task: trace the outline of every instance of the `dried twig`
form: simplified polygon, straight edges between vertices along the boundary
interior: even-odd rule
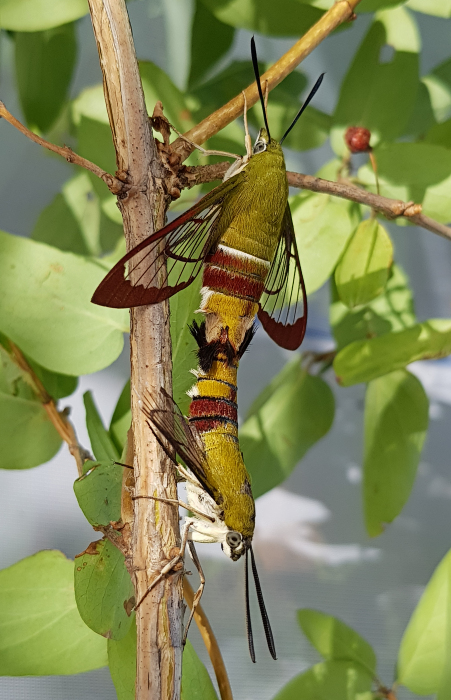
[[[274,88],[338,26],[344,22],[354,18],[354,9],[361,0],[338,0],[320,19],[317,23],[310,28],[302,38],[297,41],[291,49],[287,52],[267,71],[261,77],[261,83],[267,82],[268,92]],[[217,133],[243,113],[244,105],[243,93],[240,93],[225,105],[211,114],[183,135],[191,141],[200,145]],[[178,137],[172,145],[174,150],[180,154],[183,161],[194,149],[182,139]],[[245,91],[248,109],[259,100],[257,86],[254,81]]]

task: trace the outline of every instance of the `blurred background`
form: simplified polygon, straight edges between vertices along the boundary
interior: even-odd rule
[[[207,581],[202,603],[216,634],[226,662],[236,700],[269,699],[292,677],[319,659],[297,626],[295,610],[309,606],[340,617],[364,636],[377,651],[379,676],[386,685],[392,684],[396,656],[402,633],[427,580],[450,545],[451,477],[449,473],[451,402],[451,361],[443,361],[414,364],[411,369],[422,380],[430,400],[430,427],[415,486],[406,508],[382,536],[373,540],[366,535],[362,516],[361,485],[363,386],[338,390],[331,375],[325,374],[338,399],[334,425],[326,437],[314,446],[285,483],[258,500],[255,549],[265,600],[273,627],[279,659],[274,663],[268,655],[255,599],[252,606],[256,641],[257,665],[250,663],[245,635],[243,562],[229,562],[214,544],[198,547]],[[75,464],[64,445],[54,459],[36,469],[0,472],[0,499],[4,534],[0,542],[0,568],[4,568],[41,549],[60,549],[70,558],[82,551],[95,536],[76,503],[72,486],[76,475]],[[68,164],[43,151],[5,123],[0,123],[0,229],[22,236],[30,236],[39,214],[74,173]],[[128,4],[138,58],[152,61],[169,73],[177,87],[184,88],[188,74],[189,30],[194,4],[189,0],[135,0]],[[414,291],[418,320],[451,316],[451,244],[426,231],[388,224],[396,247],[396,257],[409,276]],[[107,668],[79,676],[39,678],[0,678],[0,699],[113,700],[116,694]],[[363,14],[350,29],[329,37],[301,65],[310,86],[323,70],[327,73],[314,105],[332,114],[342,80],[371,19]],[[90,388],[107,424],[128,376],[128,349],[107,370],[81,378],[77,392],[61,402],[69,407],[81,443],[88,446],[82,394]],[[259,330],[239,369],[239,410],[242,417],[254,398],[290,357]],[[416,13],[422,38],[421,73],[425,74],[449,55],[451,21]],[[71,96],[102,80],[89,16],[77,22],[78,62],[71,88]],[[325,286],[312,296],[305,349],[324,350],[333,347],[328,320],[329,291]],[[14,80],[14,42],[3,32],[0,47],[0,97],[15,116],[22,118]],[[306,152],[286,152],[288,169],[313,174],[334,155],[328,144]],[[295,40],[256,36],[260,60],[275,62]],[[234,59],[249,60],[250,33],[240,29],[220,66]],[[189,633],[198,653],[211,669],[195,624]],[[411,696],[404,688],[399,696]]]

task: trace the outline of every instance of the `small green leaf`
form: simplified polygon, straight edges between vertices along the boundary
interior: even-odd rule
[[[440,692],[449,667],[451,631],[451,549],[445,556],[437,567],[428,583],[403,635],[398,655],[397,668],[397,682],[405,686],[415,693],[422,695],[429,695]]]
[[[311,643],[326,660],[347,661],[356,663],[363,667],[370,675],[374,675],[376,668],[376,656],[371,646],[356,632],[340,620],[332,616],[313,609],[302,609],[297,612],[297,619],[304,633]]]
[[[304,454],[330,429],[334,414],[334,400],[331,388],[319,377],[310,375],[301,368],[299,358],[296,358],[283,369],[280,377],[276,377],[252,406],[249,415],[240,430],[240,442],[246,465],[252,477],[252,486],[254,497],[258,497],[286,479]]]
[[[73,21],[87,14],[89,10],[86,0],[0,0],[0,26],[4,29],[22,32],[35,32],[53,28]]]
[[[91,443],[92,449],[97,460],[102,461],[114,460],[119,458],[120,454],[117,449],[108,432],[105,428],[94,402],[91,391],[87,391],[83,396],[86,413],[86,423]]]
[[[292,0],[280,0],[277,4],[272,0],[230,0],[226,2],[222,0],[202,0],[218,20],[235,27],[273,36],[301,36],[316,22],[322,17],[322,11],[314,7]]]
[[[350,126],[363,126],[372,132],[372,146],[380,140],[393,140],[403,134],[412,113],[419,84],[419,61],[418,57],[419,41],[411,41],[410,45],[406,45],[402,34],[418,35],[414,20],[402,7],[391,10],[386,10],[371,26],[356,54],[341,87],[340,94],[334,117],[334,127],[331,138],[333,148],[338,155],[344,155],[347,151],[343,137],[345,130]],[[380,56],[382,47],[389,42],[395,49],[394,58],[389,62],[381,62]]]
[[[349,202],[321,194],[306,194],[302,193],[290,199],[293,221],[306,288],[309,294],[320,288],[329,277],[334,269],[357,223],[353,214],[353,205]]]
[[[372,683],[372,677],[360,665],[349,662],[336,660],[317,664],[300,674],[287,683],[275,696],[274,700],[325,700],[364,700],[370,700],[373,694],[369,693]]]
[[[411,327],[403,331],[384,334],[378,337],[363,341],[356,341],[346,346],[339,352],[334,361],[334,367],[337,377],[337,381],[343,386],[348,386],[362,382],[367,382],[421,359],[438,359],[451,354],[451,320],[435,319]]]
[[[182,666],[181,700],[218,700],[216,692],[207,670],[199,658],[193,646],[188,640],[183,651]]]
[[[451,17],[451,0],[409,0],[405,3],[405,7],[416,11],[435,16],[447,18]]]
[[[128,380],[125,385],[114,410],[109,429],[109,435],[119,454],[122,454],[127,438],[127,433],[130,427],[131,421],[130,398],[130,380]]]
[[[119,355],[123,346],[123,334],[128,328],[128,311],[104,308],[91,304],[90,297],[108,270],[103,264],[61,251],[41,243],[0,232],[0,292],[2,299],[0,310],[0,331],[10,338],[27,355],[44,367],[52,371],[76,376],[94,372],[111,364]]]
[[[131,626],[134,615],[133,609],[135,604],[134,589],[130,576],[125,566],[124,555],[108,540],[104,539],[90,544],[87,550],[75,558],[74,571],[75,596],[79,613],[86,625],[96,633],[110,639],[120,640],[126,636]]]
[[[165,72],[155,64],[149,61],[141,61],[139,67],[144,93],[146,104],[149,114],[152,114],[156,103],[159,99],[162,103],[164,108],[164,113],[170,123],[174,125],[179,131],[187,131],[193,124],[190,112],[184,95],[176,86]]]
[[[84,475],[78,478],[74,483],[74,491],[81,510],[91,525],[96,526],[102,525],[106,526],[119,520],[121,516],[121,498],[123,467],[113,462],[97,462],[87,461],[84,465]]]
[[[405,370],[398,370],[370,382],[367,388],[365,402],[365,430],[363,493],[366,528],[369,536],[377,536],[383,532],[385,523],[390,523],[398,516],[408,499],[413,486],[428,426],[428,416],[429,402],[421,382],[416,377]]]
[[[86,672],[107,665],[107,650],[105,640],[91,631],[81,619],[76,606],[73,581],[73,562],[57,551],[41,551],[0,572],[0,674],[15,676],[69,675]]]
[[[366,304],[381,294],[388,280],[389,270],[393,260],[393,247],[389,235],[381,224],[375,219],[370,218],[360,223],[349,242],[335,272],[335,280],[340,298],[350,308]]]
[[[332,290],[332,296],[333,300],[330,309],[330,322],[337,345],[339,350],[354,341],[362,339],[368,339],[394,331],[398,331],[415,325],[416,319],[413,307],[413,301],[412,292],[406,276],[399,266],[393,264],[391,270],[391,274],[384,293],[363,308],[352,311],[339,300],[338,294],[334,284]]]
[[[191,64],[188,84],[192,86],[201,80],[204,76],[228,50],[231,46],[234,38],[235,30],[229,26],[221,22],[210,12],[205,4],[201,0],[197,0],[192,27],[191,46]],[[214,41],[209,40],[209,37],[214,37]]]
[[[136,638],[137,634],[136,625],[136,619],[134,615],[128,633],[122,640],[108,639],[108,660],[110,673],[114,684],[117,696],[117,700],[135,700],[136,660]]]
[[[40,32],[16,32],[15,37],[15,62],[17,83],[21,105],[27,122],[32,129],[36,128],[43,132],[47,132],[58,117],[66,100],[76,61],[77,47],[74,23],[70,23]],[[0,3],[0,22],[2,18],[2,9]]]
[[[51,459],[58,451],[61,445],[61,439],[41,402],[34,393],[29,383],[27,374],[23,372],[13,363],[4,347],[0,345],[0,422],[1,426],[0,439],[0,468],[7,469],[25,469],[37,466]]]
[[[173,376],[173,396],[182,413],[186,413],[191,399],[186,393],[194,383],[195,379],[189,370],[197,368],[198,361],[196,355],[197,345],[187,326],[193,321],[194,312],[199,308],[200,300],[201,276],[189,286],[170,299],[170,313],[172,348]]]

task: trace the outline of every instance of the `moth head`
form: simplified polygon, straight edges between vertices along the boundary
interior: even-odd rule
[[[225,554],[234,561],[236,561],[244,554],[246,550],[248,545],[246,540],[245,540],[240,532],[232,530],[228,530],[225,536],[224,541],[220,544]]]

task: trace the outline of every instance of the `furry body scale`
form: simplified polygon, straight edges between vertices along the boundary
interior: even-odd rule
[[[285,164],[281,147],[272,139],[265,152],[251,158],[243,172],[246,182],[227,196],[222,213],[217,223],[217,246],[207,258],[203,271],[202,301],[199,311],[205,314],[205,326],[193,326],[193,334],[198,342],[200,366],[196,383],[190,392],[192,399],[189,415],[201,436],[207,457],[206,469],[208,482],[224,514],[224,522],[230,529],[240,532],[246,538],[252,538],[255,520],[255,507],[248,473],[243,460],[238,440],[237,407],[237,373],[239,361],[252,336],[252,329],[267,275],[278,245],[288,194]]]

